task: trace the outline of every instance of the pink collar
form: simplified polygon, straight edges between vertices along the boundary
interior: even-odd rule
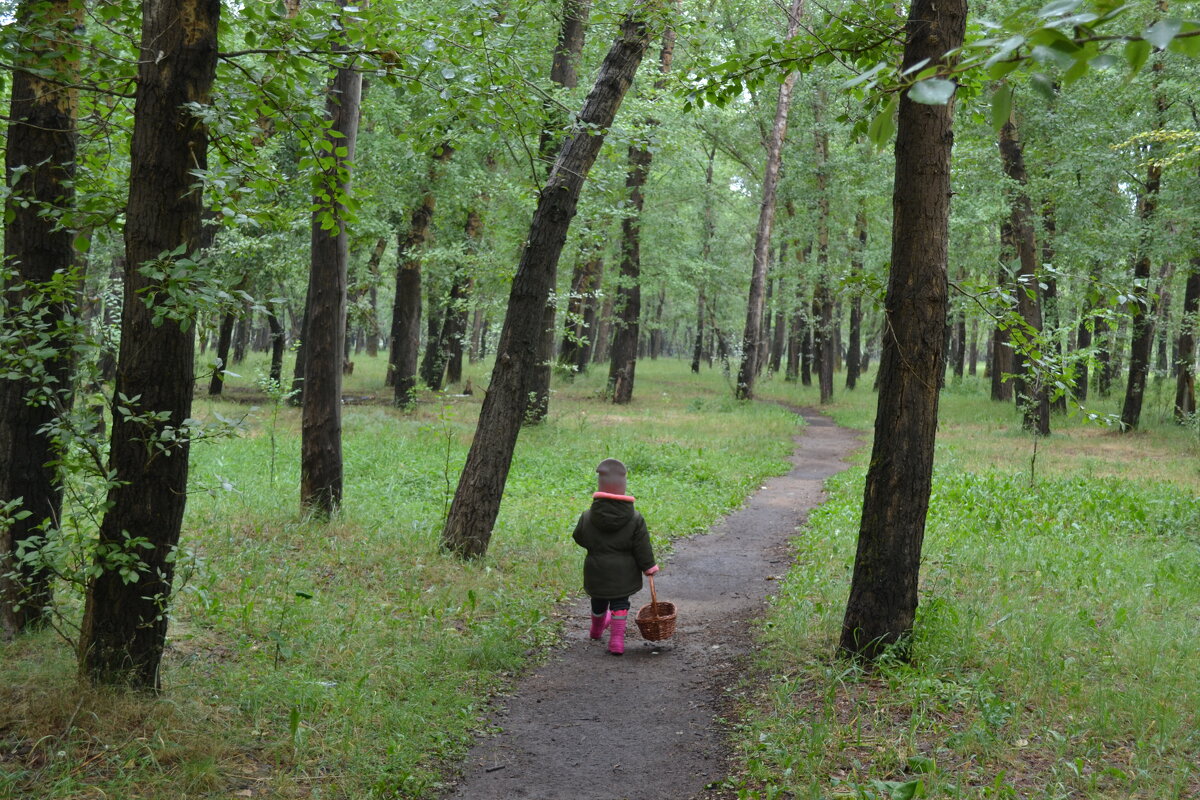
[[[629,502],[635,502],[635,498],[631,496],[602,492],[597,491],[593,495],[593,499],[608,499]]]

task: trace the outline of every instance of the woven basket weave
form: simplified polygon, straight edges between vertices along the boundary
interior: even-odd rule
[[[649,576],[651,595],[651,603],[642,606],[635,619],[637,625],[642,638],[648,641],[660,641],[668,639],[674,634],[677,616],[676,606],[671,602],[657,602],[653,575]]]

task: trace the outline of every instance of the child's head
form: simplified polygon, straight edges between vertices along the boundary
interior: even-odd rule
[[[598,491],[622,495],[626,493],[626,479],[627,471],[625,465],[619,460],[608,458],[599,463],[596,469],[598,476]]]

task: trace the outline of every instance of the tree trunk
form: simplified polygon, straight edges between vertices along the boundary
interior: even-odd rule
[[[378,354],[378,347],[381,334],[378,313],[378,287],[381,281],[380,266],[388,244],[388,239],[385,235],[377,239],[376,245],[368,261],[368,272],[370,283],[367,293],[368,303],[368,315],[365,326],[366,346],[366,353],[369,358],[375,358]]]
[[[463,338],[466,330],[469,277],[461,269],[453,275],[449,300],[441,336],[445,350],[446,378],[447,384],[458,384],[462,381],[463,351]]]
[[[792,94],[799,73],[793,71],[786,75],[779,89],[776,111],[768,143],[758,221],[756,228],[752,270],[743,340],[743,352],[734,395],[739,399],[753,398],[754,383],[763,354],[759,352],[758,335],[761,327],[764,307],[766,276],[770,261],[770,247],[783,147],[786,134]],[[787,39],[794,39],[798,31],[804,0],[792,0],[788,13]]]
[[[416,403],[417,368],[420,350],[421,298],[421,264],[419,250],[426,240],[436,206],[436,198],[432,187],[436,177],[438,164],[448,161],[454,152],[447,144],[442,144],[432,153],[425,192],[411,215],[408,230],[397,237],[397,269],[392,318],[389,340],[389,383],[394,388],[393,403],[396,407],[407,408]]]
[[[1200,257],[1192,257],[1186,282],[1183,315],[1179,332],[1175,367],[1177,371],[1174,413],[1176,421],[1182,424],[1190,421],[1197,411],[1194,374],[1196,357],[1196,336],[1197,320],[1200,315]]]
[[[436,295],[431,287],[428,299],[428,310],[426,332],[426,344],[419,371],[422,382],[431,390],[438,391],[442,388],[442,381],[446,364],[443,334],[443,325],[448,309],[448,297],[445,303]]]
[[[1009,401],[1013,398],[1012,385],[1007,378],[1014,370],[1013,352],[1009,339],[1009,335],[1006,323],[998,323],[994,329],[991,342],[990,377],[991,399],[997,401]],[[1002,290],[1013,290],[1011,278],[1007,266],[1016,254],[1013,228],[1009,219],[1001,223],[999,265],[997,271],[997,286]]]
[[[146,300],[171,304],[160,276],[144,274],[143,265],[156,264],[168,273],[180,267],[161,263],[161,254],[179,251],[194,258],[201,244],[202,198],[192,171],[206,169],[207,131],[192,105],[206,106],[215,72],[220,1],[214,0],[144,0],[131,156],[130,181],[125,230],[126,268],[116,398],[138,398],[114,412],[109,456],[113,477],[99,534],[95,567],[100,573],[89,581],[79,644],[80,675],[90,682],[156,690],[161,687],[159,666],[164,648],[176,551],[187,496],[188,444],[186,421],[190,416],[194,382],[194,327],[187,309],[179,309],[182,319],[168,315],[157,321]],[[133,575],[113,569],[113,559],[121,553],[141,562]]]
[[[846,365],[846,389],[854,389],[861,370],[861,347],[862,301],[861,294],[856,290],[851,299],[849,341]],[[855,238],[858,245],[851,250],[851,281],[855,280],[863,274],[865,252],[867,241],[867,222],[865,198],[860,198],[855,219]]]
[[[282,366],[285,348],[285,334],[274,303],[268,303],[266,307],[266,316],[270,332],[271,349],[270,380],[277,384],[281,381]]]
[[[608,360],[612,342],[612,325],[614,306],[612,295],[607,295],[604,300],[595,323],[596,335],[593,350],[592,363],[600,363]]]
[[[636,143],[630,146],[628,154],[629,168],[626,179],[626,187],[629,199],[626,213],[622,220],[622,235],[620,273],[615,304],[616,315],[613,321],[615,330],[611,349],[608,388],[613,404],[626,404],[632,401],[640,334],[641,297],[640,292],[640,244],[641,218],[644,206],[643,189],[652,163],[653,153],[648,143]],[[656,91],[663,89],[673,60],[675,33],[671,27],[664,30],[660,61],[660,77],[655,84]],[[643,123],[646,137],[659,124],[656,119],[648,118]]]
[[[486,553],[526,407],[528,363],[536,357],[543,311],[583,184],[644,55],[649,36],[646,22],[636,16],[647,11],[639,2],[622,23],[621,33],[605,58],[571,135],[561,149],[537,203],[524,249],[513,282],[494,369],[480,413],[479,420],[442,535],[442,546],[462,557],[478,557]]]
[[[693,349],[692,372],[699,374],[701,361],[705,358],[705,337],[706,333],[705,318],[708,312],[706,295],[707,271],[711,263],[712,255],[712,244],[716,232],[713,192],[713,180],[716,146],[714,143],[706,152],[707,160],[705,176],[705,190],[702,215],[702,234],[701,257],[704,273],[696,276],[697,290],[697,303],[696,336]],[[711,367],[711,348],[708,354]]]
[[[311,292],[304,338],[307,354],[301,425],[302,432],[300,495],[302,508],[323,518],[333,515],[342,502],[343,472],[341,433],[342,386],[347,307],[348,246],[345,199],[350,194],[350,179],[359,122],[362,74],[350,68],[339,68],[327,96],[326,115],[330,122],[327,138],[330,153],[339,153],[323,171],[312,217],[310,280]],[[350,0],[338,0],[344,9]],[[334,49],[346,47],[341,42]]]
[[[1131,309],[1132,336],[1127,386],[1121,415],[1122,431],[1128,432],[1138,429],[1154,336],[1154,320],[1152,303],[1149,292],[1151,235],[1149,230],[1156,213],[1161,177],[1161,164],[1152,160],[1147,167],[1147,178],[1138,198],[1138,217],[1142,227],[1139,256],[1135,262]],[[1160,57],[1152,67],[1155,90],[1156,129],[1161,129],[1168,102],[1159,87],[1164,63]],[[1165,2],[1159,0],[1159,10],[1165,10]]]
[[[218,396],[222,394],[224,379],[224,374],[229,363],[229,357],[236,320],[236,316],[231,309],[223,315],[219,329],[218,338],[215,350],[215,366],[208,391],[209,396]]]
[[[950,163],[952,144],[952,106],[917,104],[903,93],[898,112],[890,277],[884,305],[888,321],[879,368],[879,397],[872,454],[866,480],[860,531],[850,592],[839,645],[841,651],[871,659],[884,653],[891,645],[904,642],[912,631],[918,599],[918,575],[931,483],[939,392],[936,388],[943,358],[943,338],[947,306],[947,243],[949,239]],[[966,0],[914,0],[907,20],[903,67],[928,59],[935,64],[964,41]]]
[[[1039,373],[1039,368],[1031,363],[1028,347],[1039,347],[1038,340],[1042,334],[1042,319],[1038,271],[1031,202],[1025,190],[1027,179],[1022,146],[1018,138],[1015,124],[1010,117],[1000,130],[999,147],[1004,172],[1015,185],[1010,197],[1010,221],[1018,263],[1015,292],[1018,310],[1026,328],[1017,342],[1025,342],[1028,346],[1015,348],[1020,367],[1015,371],[1017,401],[1022,410],[1024,429],[1046,437],[1050,432],[1049,400],[1047,386],[1048,376]]]
[[[20,546],[33,547],[39,538],[59,525],[63,494],[54,463],[59,447],[44,429],[71,404],[70,379],[72,341],[62,328],[73,304],[75,251],[69,223],[60,226],[52,210],[70,213],[75,203],[74,181],[76,157],[77,63],[57,55],[83,20],[83,6],[63,0],[48,2],[22,1],[16,8],[16,19],[29,36],[9,58],[17,62],[11,74],[12,88],[6,152],[6,185],[10,191],[5,203],[4,266],[16,271],[14,282],[0,286],[11,309],[28,308],[28,318],[11,334],[54,352],[40,364],[41,376],[0,377],[0,506],[19,497],[28,516],[0,526],[0,633],[10,634],[41,624],[52,597],[50,572],[26,563],[13,563]],[[57,278],[70,278],[56,291],[49,283]],[[0,326],[17,321],[0,317]]]
[[[550,76],[553,83],[565,89],[574,89],[578,84],[577,67],[585,40],[586,26],[590,8],[590,0],[563,0],[563,19],[553,57]],[[554,298],[550,297],[542,313],[542,335],[538,342],[538,356],[530,365],[528,402],[522,418],[526,424],[537,424],[545,420],[549,412],[550,388],[553,371],[556,307]],[[565,122],[564,115],[556,112],[556,107],[547,102],[547,107],[551,112],[542,130],[538,153],[545,164],[551,165],[560,146],[559,130],[566,125],[551,125],[554,120]],[[552,291],[557,283],[557,266],[549,279]]]

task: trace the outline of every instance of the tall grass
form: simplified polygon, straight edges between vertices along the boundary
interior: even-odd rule
[[[867,673],[834,657],[854,552],[865,469],[862,465],[830,481],[830,498],[796,542],[798,560],[764,625],[762,668],[772,679],[748,711],[739,737],[746,769],[729,787],[740,797],[1200,798],[1200,645],[1194,633],[1200,610],[1200,514],[1194,431],[1150,414],[1140,433],[1122,434],[1093,427],[1079,419],[1055,418],[1055,435],[1038,443],[1022,432],[1015,410],[989,401],[981,381],[966,381],[943,393],[933,491],[923,556],[920,606],[911,663],[886,663]],[[837,418],[866,427],[876,398],[862,391],[841,394],[831,410]],[[775,385],[774,394],[806,400],[798,390]]]
[[[564,623],[555,603],[579,594],[581,554],[568,537],[576,518],[590,501],[596,462],[613,455],[630,465],[630,484],[662,555],[672,538],[704,529],[744,499],[766,476],[786,471],[798,418],[776,406],[737,404],[719,373],[694,378],[678,361],[641,363],[635,403],[617,408],[599,398],[603,375],[587,376],[557,388],[548,423],[523,431],[488,557],[466,565],[438,550],[439,527],[471,439],[480,396],[426,395],[412,414],[380,404],[346,406],[344,437],[346,484],[343,512],[329,525],[306,520],[298,510],[299,415],[253,388],[259,364],[243,365],[221,403],[198,396],[194,414],[243,420],[241,436],[195,445],[176,600],[163,676],[166,694],[159,700],[78,688],[71,651],[50,634],[25,636],[0,646],[7,679],[0,689],[0,798],[119,798],[415,798],[431,796],[483,724],[488,697],[554,646]],[[358,403],[387,397],[378,365],[361,358],[346,393]],[[64,615],[78,614],[78,599],[63,596]],[[478,367],[471,376],[477,387],[487,379]]]

